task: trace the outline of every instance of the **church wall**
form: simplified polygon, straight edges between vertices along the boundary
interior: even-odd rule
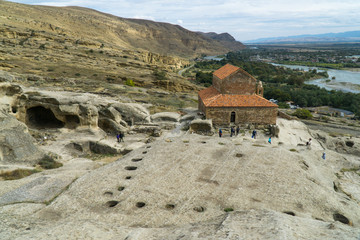
[[[212,86],[220,92],[221,92],[221,90],[222,80],[217,77],[214,75],[213,76]]]
[[[256,93],[256,80],[250,76],[240,71],[237,72],[223,79],[221,86],[219,86],[220,92],[223,94],[234,94],[247,95],[251,95]]]
[[[198,110],[204,113],[205,113],[206,109],[205,110],[205,106],[202,100],[198,94]]]
[[[278,108],[255,107],[241,108],[228,108],[215,107],[211,108],[206,108],[206,119],[212,119],[214,124],[225,125],[230,125],[231,112],[235,112],[235,124],[249,123],[266,124],[276,124],[277,115],[278,111]]]

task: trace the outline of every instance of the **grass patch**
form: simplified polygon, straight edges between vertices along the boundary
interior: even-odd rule
[[[189,140],[183,140],[183,143],[189,143]]]
[[[292,152],[297,152],[297,150],[292,148],[293,149],[288,150]]]
[[[360,170],[360,168],[343,168],[339,171],[342,172],[355,172]]]
[[[221,142],[217,143],[220,145],[225,145],[225,143]]]
[[[43,157],[38,163],[42,168],[47,169],[51,169],[58,168],[63,166],[63,164],[56,161],[52,158],[49,156],[47,155]]]
[[[31,175],[35,173],[40,172],[40,170],[34,169],[18,169],[13,171],[7,172],[0,174],[0,178],[1,177],[5,180],[15,180],[23,178]]]
[[[225,208],[224,211],[227,212],[231,212],[235,210],[232,208]]]
[[[254,144],[251,146],[260,147],[264,147],[266,146],[258,144]]]

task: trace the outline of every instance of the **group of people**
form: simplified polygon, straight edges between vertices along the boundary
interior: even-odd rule
[[[233,127],[231,127],[230,132],[230,137],[235,136],[235,132],[237,137],[237,135],[238,135],[240,131],[240,127],[238,125],[236,129]],[[223,133],[221,128],[219,128],[219,132],[217,133],[219,133],[219,137],[222,137]]]
[[[123,135],[125,134],[121,132],[117,134],[116,133],[117,141],[118,142],[120,143],[121,141],[124,142],[124,139],[123,139],[125,135]]]

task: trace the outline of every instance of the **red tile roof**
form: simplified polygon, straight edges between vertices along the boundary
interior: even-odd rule
[[[214,75],[219,78],[222,79],[226,78],[227,77],[241,68],[237,67],[236,67],[230,64],[227,64],[222,67],[215,71],[214,71],[213,75]]]
[[[199,95],[201,99],[206,107],[279,107],[275,104],[258,95],[244,95],[226,94],[222,94],[217,91],[213,86],[199,91]]]

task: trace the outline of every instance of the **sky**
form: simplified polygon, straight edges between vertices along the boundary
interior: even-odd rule
[[[106,1],[98,0],[10,0],[14,2],[29,4],[55,6],[78,6],[90,8],[103,12],[109,13],[120,17],[145,19],[162,22],[166,22],[179,25],[191,31],[213,32],[220,33],[226,32],[232,35],[236,40],[244,42],[260,38],[289,36],[307,34],[334,33],[360,30],[360,0],[220,0],[176,0],[172,1],[160,0],[110,0]]]

